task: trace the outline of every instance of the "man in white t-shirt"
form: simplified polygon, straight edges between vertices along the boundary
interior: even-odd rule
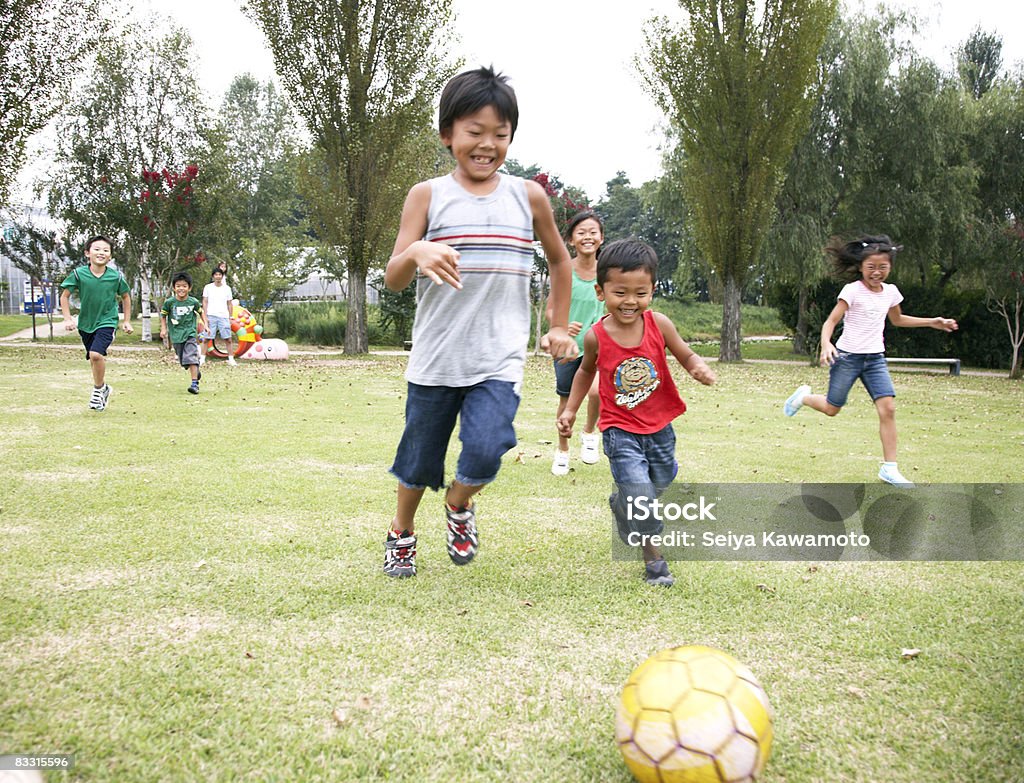
[[[203,314],[208,325],[208,338],[214,340],[221,338],[227,339],[229,344],[227,363],[232,366],[236,364],[234,357],[235,349],[230,326],[230,314],[233,303],[233,294],[231,288],[224,281],[224,271],[218,267],[213,270],[211,277],[212,282],[204,287],[202,297]],[[209,343],[205,339],[202,343],[201,363],[205,361]]]

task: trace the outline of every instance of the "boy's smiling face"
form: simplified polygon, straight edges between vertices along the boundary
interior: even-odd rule
[[[441,133],[442,142],[451,150],[457,164],[456,174],[461,174],[472,183],[484,183],[493,178],[505,160],[512,134],[511,124],[503,120],[493,106],[488,105],[475,112],[456,119],[451,129]]]
[[[111,247],[107,242],[100,240],[95,240],[89,247],[86,252],[86,257],[90,264],[96,266],[105,267],[109,262],[111,258]]]
[[[173,284],[173,289],[176,299],[183,300],[188,296],[190,289],[189,284],[183,280],[179,280]]]
[[[603,285],[596,286],[598,299],[604,302],[608,313],[621,325],[630,325],[640,319],[644,311],[649,308],[653,292],[653,283],[650,271],[644,267],[626,272],[619,268],[609,268]]]

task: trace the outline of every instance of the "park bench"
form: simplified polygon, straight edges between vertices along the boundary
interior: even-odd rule
[[[886,357],[886,360],[889,365],[897,364],[902,365],[948,365],[950,376],[959,376],[961,360],[953,358],[902,358]]]

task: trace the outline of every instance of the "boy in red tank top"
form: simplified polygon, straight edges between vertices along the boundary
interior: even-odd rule
[[[652,538],[662,533],[662,521],[645,514],[647,524],[641,524],[628,513],[629,498],[638,497],[654,498],[661,494],[676,476],[675,436],[671,421],[686,410],[667,366],[666,348],[692,377],[708,386],[717,378],[701,357],[693,352],[667,316],[648,310],[656,281],[657,255],[651,246],[632,238],[613,242],[602,249],[598,257],[596,286],[598,298],[605,303],[607,314],[585,335],[583,360],[575,376],[570,397],[557,423],[561,436],[570,438],[577,411],[598,374],[601,411],[599,425],[616,488],[610,499],[620,536],[629,546],[640,546],[645,560],[645,581],[652,585],[670,586],[675,581]]]

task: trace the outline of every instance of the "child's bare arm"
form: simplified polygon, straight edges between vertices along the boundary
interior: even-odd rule
[[[167,314],[162,310],[160,314],[160,331],[159,335],[161,339],[165,339],[167,335]]]
[[[131,324],[131,294],[127,292],[122,295],[122,306],[124,318],[122,326],[123,330],[129,334],[133,332],[133,328]]]
[[[578,350],[575,341],[568,333],[568,317],[572,286],[571,263],[567,250],[559,234],[547,195],[538,183],[527,180],[526,187],[533,214],[534,230],[543,247],[548,264],[550,280],[550,294],[547,308],[549,312],[549,330],[547,336],[548,351],[555,358],[568,360],[577,356]]]
[[[437,285],[447,284],[457,289],[462,288],[458,269],[459,253],[446,244],[422,240],[427,228],[427,218],[431,195],[429,182],[421,182],[410,190],[404,205],[398,234],[392,256],[385,269],[385,285],[393,291],[401,291],[414,279],[418,268]]]
[[[654,317],[665,341],[666,347],[689,374],[696,380],[705,385],[713,385],[717,379],[715,374],[699,355],[694,352],[679,334],[673,322],[664,314],[655,312]]]
[[[75,323],[70,313],[70,298],[71,294],[70,289],[65,288],[61,293],[60,304],[61,309],[64,320],[65,330],[70,331],[75,330]]]
[[[584,355],[581,363],[575,374],[570,395],[561,415],[557,418],[557,429],[562,437],[571,437],[573,427],[578,409],[587,395],[597,371],[596,363],[598,350],[597,338],[592,330],[587,332],[584,338]]]
[[[843,318],[849,307],[845,300],[839,300],[823,324],[821,330],[819,363],[828,365],[834,361],[836,354],[836,349],[831,341],[832,335],[836,327]]]
[[[939,317],[924,318],[903,314],[899,305],[895,305],[888,311],[888,319],[894,326],[915,328],[920,327],[928,327],[947,332],[958,330],[958,324],[955,319],[950,319]]]

